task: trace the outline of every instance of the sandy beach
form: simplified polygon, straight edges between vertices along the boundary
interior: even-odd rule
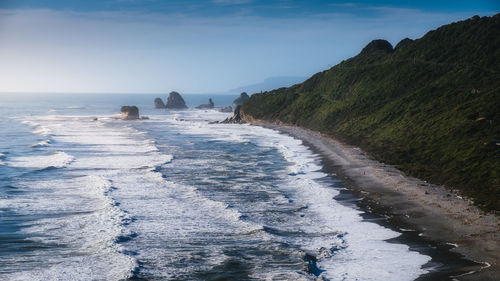
[[[456,246],[451,251],[461,254],[467,259],[481,264],[471,268],[472,273],[456,277],[457,280],[499,280],[500,272],[499,256],[500,250],[500,221],[497,215],[485,213],[473,205],[471,201],[456,194],[446,189],[406,175],[392,166],[384,164],[373,159],[359,148],[345,144],[333,138],[314,131],[293,126],[280,125],[258,122],[253,122],[254,124],[274,129],[290,135],[301,140],[323,156],[329,163],[328,167],[335,176],[342,180],[345,187],[362,197],[372,200],[388,211],[389,215],[411,226],[425,238],[439,243]]]

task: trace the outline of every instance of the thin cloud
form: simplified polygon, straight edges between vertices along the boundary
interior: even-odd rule
[[[213,0],[212,2],[218,5],[237,5],[248,4],[254,1],[252,0]]]
[[[358,3],[351,2],[347,2],[345,3],[337,3],[331,4],[332,6],[339,7],[352,8],[358,6]]]
[[[446,23],[466,18],[470,15],[424,13],[420,11],[386,9],[375,17],[364,17],[358,14],[340,13],[303,17],[285,17],[273,18],[251,14],[242,16],[233,14],[215,17],[177,13],[173,14],[130,11],[83,12],[44,10],[0,10],[0,62],[0,91],[117,92],[165,92],[175,88],[183,92],[215,92],[250,84],[275,76],[309,76],[356,54],[372,39],[383,38],[394,44],[405,37],[418,38],[431,29]]]

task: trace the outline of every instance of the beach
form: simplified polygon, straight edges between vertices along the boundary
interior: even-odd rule
[[[327,166],[336,177],[342,180],[347,189],[381,207],[385,211],[385,215],[412,226],[423,237],[438,243],[452,246],[451,251],[461,254],[467,259],[477,262],[479,266],[473,266],[470,273],[454,277],[458,280],[496,280],[500,274],[499,256],[500,222],[498,216],[484,212],[472,204],[472,201],[457,194],[441,186],[434,185],[406,175],[392,166],[384,164],[373,159],[359,148],[345,144],[332,137],[310,130],[294,126],[279,125],[252,120],[253,124],[277,130],[301,140],[315,151],[324,157]]]

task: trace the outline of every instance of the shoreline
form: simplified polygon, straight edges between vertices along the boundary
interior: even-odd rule
[[[434,185],[407,175],[393,167],[374,160],[360,149],[343,143],[330,136],[326,136],[318,132],[295,126],[272,124],[274,123],[251,120],[250,124],[273,129],[301,140],[324,158],[328,163],[327,172],[342,180],[346,188],[368,203],[361,203],[367,211],[380,215],[387,214],[400,225],[410,225],[422,238],[427,239],[442,248],[446,246],[450,248],[448,252],[461,255],[466,259],[479,264],[475,266],[466,266],[463,272],[468,272],[454,276],[454,280],[496,280],[500,274],[500,220],[496,215],[483,212],[469,201],[440,186]]]

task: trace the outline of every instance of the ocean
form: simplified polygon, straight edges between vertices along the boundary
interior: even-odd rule
[[[335,199],[346,189],[340,180],[325,172],[320,156],[298,140],[273,130],[246,124],[211,124],[232,115],[214,110],[191,109],[179,111],[153,108],[153,99],[160,95],[4,94],[0,99],[0,280],[399,280],[413,280],[432,271],[431,257],[398,240],[402,233],[367,218],[365,212],[353,204]],[[148,116],[149,120],[126,121],[114,119],[122,105],[137,105],[142,116]],[[185,95],[186,102],[191,107],[207,102],[209,95]],[[236,96],[214,96],[215,106],[229,106]]]

